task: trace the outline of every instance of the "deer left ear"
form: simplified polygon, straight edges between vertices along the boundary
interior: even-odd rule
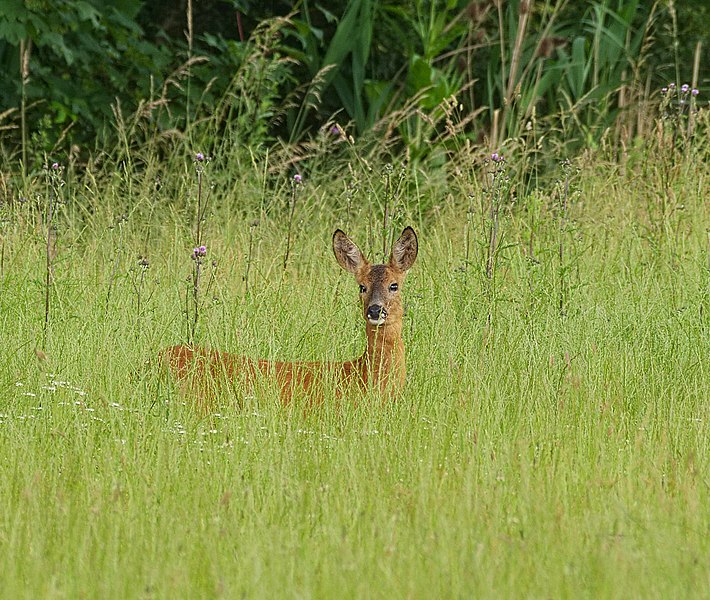
[[[345,233],[338,229],[333,236],[333,249],[336,259],[341,267],[348,272],[355,274],[363,266],[367,264],[367,261],[362,253],[355,243],[350,240]]]
[[[418,241],[415,231],[410,227],[406,227],[398,240],[394,243],[389,262],[391,266],[403,271],[409,270],[415,261],[418,251]]]

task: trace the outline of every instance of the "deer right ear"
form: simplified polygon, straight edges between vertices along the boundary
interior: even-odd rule
[[[337,261],[342,268],[350,273],[355,274],[367,261],[360,250],[355,243],[350,240],[344,232],[339,229],[333,234],[333,250]]]
[[[411,227],[406,227],[403,231],[399,239],[394,243],[390,259],[390,264],[402,271],[406,271],[410,269],[416,259],[418,251],[418,242],[416,234]]]

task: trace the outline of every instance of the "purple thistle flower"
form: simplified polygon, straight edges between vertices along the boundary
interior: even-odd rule
[[[202,152],[198,152],[195,156],[195,161],[199,162],[203,162],[205,159],[205,157],[203,153]]]
[[[681,87],[681,91],[682,93],[686,93],[689,91],[690,87],[688,84],[683,84]]]
[[[202,256],[206,256],[207,252],[206,246],[202,245],[198,248],[199,255]]]
[[[668,88],[667,87],[663,87],[662,89],[661,87],[661,94],[664,95],[668,92]]]
[[[499,163],[504,162],[504,158],[503,155],[499,155],[499,154],[495,152],[491,154],[491,160],[495,163]]]
[[[54,171],[59,170],[59,164],[56,162],[54,162],[51,167]]]
[[[330,129],[330,133],[333,135],[340,135],[340,130],[338,126],[337,125],[333,125]]]
[[[298,173],[293,176],[293,180],[296,184],[300,184],[302,181],[302,176]]]
[[[676,85],[674,82],[672,82],[668,84],[668,88],[671,90],[675,89]]]
[[[699,90],[697,88],[693,88],[691,91],[691,95],[695,97],[699,95]]]

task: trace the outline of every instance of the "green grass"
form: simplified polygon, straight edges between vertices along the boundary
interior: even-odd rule
[[[710,584],[710,423],[708,212],[703,190],[709,168],[701,163],[676,180],[675,194],[685,205],[653,227],[646,185],[597,161],[581,171],[565,244],[566,316],[559,315],[558,227],[549,193],[536,205],[535,262],[526,257],[531,208],[505,212],[494,288],[482,276],[486,241],[479,224],[473,230],[471,263],[463,268],[466,199],[443,191],[420,173],[400,221],[416,226],[421,252],[405,286],[408,383],[400,402],[390,405],[326,406],[312,414],[282,408],[268,391],[244,399],[226,391],[207,417],[163,379],[154,361],[159,348],[185,339],[184,295],[191,270],[190,211],[179,202],[151,196],[137,179],[111,298],[105,302],[120,235],[109,227],[120,210],[115,200],[82,212],[82,186],[69,186],[60,232],[46,362],[34,354],[42,345],[44,259],[41,232],[19,208],[3,231],[4,257],[0,286],[0,589],[6,598],[345,597],[476,598],[480,597],[631,598],[706,597]],[[269,200],[256,170],[238,175],[251,185],[237,186],[232,174],[214,169],[209,175],[216,186],[206,227],[210,257],[218,260],[214,283],[201,311],[197,340],[216,348],[277,359],[348,359],[362,352],[365,342],[354,282],[338,268],[330,249],[330,235],[345,220],[335,198],[342,188],[335,171],[319,173],[324,184],[304,187],[296,217],[298,225],[287,273],[282,275],[287,189]],[[367,250],[368,204],[359,198],[348,231]],[[243,293],[250,222],[261,216],[255,235],[249,295]],[[135,286],[137,254],[151,258],[138,314]],[[97,183],[101,198],[121,198],[120,180]],[[439,205],[422,215],[417,207]]]

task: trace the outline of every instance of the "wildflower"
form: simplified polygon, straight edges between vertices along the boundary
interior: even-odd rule
[[[667,87],[663,87],[662,89],[661,87],[661,94],[664,95],[668,92],[668,88]]]
[[[674,90],[676,86],[677,85],[673,82],[672,82],[668,84],[668,88],[671,90]]]
[[[202,245],[203,246],[196,247],[193,249],[192,256],[193,260],[206,256],[207,251],[206,246]]]
[[[59,164],[56,162],[54,162],[51,167],[52,169],[52,170],[56,171],[59,170]]]
[[[491,154],[491,160],[496,163],[499,163],[504,162],[504,157],[495,152]]]
[[[206,256],[206,252],[207,252],[206,246],[202,245],[201,245],[198,250],[199,250],[199,254],[202,256]]]
[[[685,94],[686,93],[689,91],[690,87],[688,84],[683,84],[681,87],[681,92]]]
[[[330,129],[330,133],[333,135],[338,136],[340,135],[340,129],[337,125],[333,125]]]
[[[195,161],[198,162],[203,162],[205,159],[205,157],[203,153],[202,152],[198,152],[195,156]]]
[[[699,95],[699,90],[697,88],[693,88],[691,91],[691,95],[694,97],[695,97]]]
[[[298,173],[293,176],[293,180],[296,184],[300,184],[302,181],[302,176]]]

